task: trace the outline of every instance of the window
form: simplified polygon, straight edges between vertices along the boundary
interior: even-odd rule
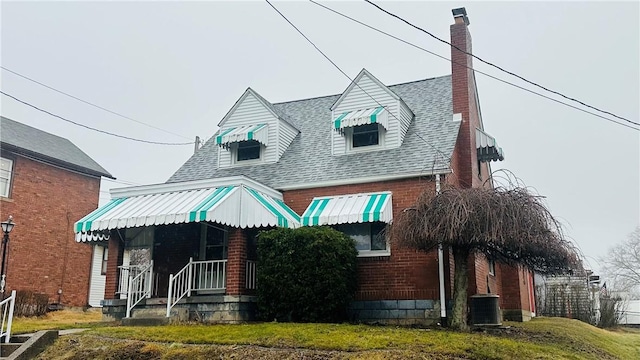
[[[0,158],[0,197],[9,197],[11,184],[12,171],[13,161],[9,159],[4,158]]]
[[[237,153],[236,161],[240,162],[241,161],[260,159],[261,146],[259,142],[254,140],[244,141],[238,142]]]
[[[108,255],[108,248],[106,247],[102,247],[103,251],[102,256],[101,271],[101,275],[106,275],[107,271]]]
[[[488,264],[489,274],[495,276],[495,261],[490,259],[489,261],[488,259]]]
[[[368,256],[390,255],[386,234],[386,224],[382,222],[373,222],[371,223],[364,223],[342,224],[335,226],[336,230],[341,231],[356,241],[356,248],[359,252],[360,256]]]
[[[352,147],[354,148],[368,146],[378,145],[380,141],[380,134],[379,127],[377,123],[367,124],[353,127],[352,142]]]

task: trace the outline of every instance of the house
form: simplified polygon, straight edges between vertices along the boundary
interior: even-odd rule
[[[350,313],[358,320],[394,323],[429,323],[441,320],[438,251],[425,253],[401,247],[384,236],[384,228],[425,191],[435,191],[438,182],[467,187],[491,186],[489,162],[503,160],[503,155],[494,138],[484,131],[470,55],[452,48],[452,75],[387,86],[364,68],[341,94],[273,104],[249,87],[219,123],[219,131],[163,184],[113,189],[111,202],[75,223],[78,241],[108,241],[107,277],[103,313],[106,319],[129,317],[139,307],[166,306],[166,316],[186,316],[211,321],[242,321],[254,319],[256,248],[255,237],[258,230],[276,226],[292,227],[330,225],[356,239],[359,254],[358,271],[359,287]],[[480,256],[471,257],[469,294],[498,293],[505,318],[521,320],[529,319],[534,313],[531,272],[507,267]],[[451,34],[453,45],[471,52],[471,41],[465,9],[456,9]],[[445,251],[443,278],[446,299],[451,299],[453,258]]]
[[[1,116],[0,129],[0,211],[3,222],[11,214],[16,225],[10,234],[10,241],[7,248],[6,280],[7,290],[27,290],[48,295],[50,302],[70,306],[86,306],[88,302],[88,292],[93,248],[89,246],[75,242],[73,231],[74,222],[98,206],[101,177],[114,178],[107,171],[67,139],[37,129]]]

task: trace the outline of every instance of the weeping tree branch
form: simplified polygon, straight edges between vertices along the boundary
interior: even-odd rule
[[[459,265],[466,262],[468,254],[481,253],[492,259],[514,266],[524,266],[532,270],[545,274],[556,274],[567,273],[581,269],[581,261],[575,248],[564,238],[560,225],[544,205],[540,196],[536,196],[526,188],[521,187],[509,188],[499,187],[494,189],[478,188],[461,189],[457,188],[448,188],[437,195],[431,192],[425,192],[419,198],[414,207],[407,209],[396,219],[392,228],[392,238],[405,246],[425,251],[429,251],[441,244],[452,249],[456,266],[455,273],[452,326],[461,329],[466,328],[466,292],[467,276],[465,267]]]
[[[432,250],[441,242],[444,246],[469,248],[473,252],[480,252],[491,258],[510,265],[523,265],[532,270],[546,274],[566,273],[575,269],[580,263],[578,255],[570,242],[564,239],[560,226],[541,201],[541,197],[533,195],[524,188],[507,189],[503,188],[487,189],[474,188],[470,189],[447,188],[438,195],[426,192],[422,194],[414,207],[406,210],[396,219],[393,228],[393,238],[407,246],[426,251]]]

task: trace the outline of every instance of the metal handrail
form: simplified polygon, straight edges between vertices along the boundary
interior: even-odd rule
[[[127,293],[127,306],[126,317],[129,318],[132,309],[145,298],[150,298],[152,293],[153,265],[153,259],[148,266],[142,269],[140,273],[134,277],[130,274]]]
[[[127,294],[128,286],[128,281],[131,276],[137,276],[146,265],[122,265],[118,267],[119,273],[119,277],[118,288],[115,294],[120,294],[125,295]]]
[[[2,322],[0,328],[0,338],[5,337],[4,340],[5,344],[10,342],[12,325],[14,310],[15,308],[16,290],[12,290],[10,297],[7,298],[0,302],[0,309],[2,318]]]
[[[190,297],[192,291],[200,291],[223,290],[226,288],[226,266],[227,260],[218,260],[194,261],[191,257],[188,262],[176,275],[170,274],[168,291],[166,316],[169,317],[172,307],[185,297]]]

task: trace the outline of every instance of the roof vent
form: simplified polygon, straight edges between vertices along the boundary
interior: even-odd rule
[[[452,14],[453,12],[454,19],[461,17],[466,25],[469,25],[470,23],[468,18],[467,15],[466,9],[464,7],[460,8],[452,9]]]

